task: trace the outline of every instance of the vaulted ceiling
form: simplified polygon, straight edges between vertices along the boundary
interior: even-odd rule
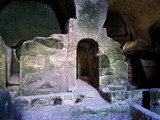
[[[153,25],[155,22],[160,21],[160,0],[117,0],[110,0],[109,3],[109,7],[108,12],[111,12],[116,13],[123,18],[126,23],[129,27],[131,31],[134,40],[135,39],[141,38],[146,40],[150,40],[150,38],[148,32],[149,27]],[[76,18],[75,9],[74,0],[31,0],[34,1],[39,1],[44,2],[51,6],[55,13],[60,24],[62,31],[65,32],[64,29],[65,25],[69,18]],[[13,0],[0,0],[0,10],[4,10],[3,9],[7,4]]]
[[[148,32],[149,27],[150,27],[155,23],[158,21],[160,21],[160,1],[158,0],[122,0],[110,0],[109,11],[115,12],[119,14],[125,21],[129,26],[133,35],[134,39],[141,38],[147,40],[151,39],[150,38]]]

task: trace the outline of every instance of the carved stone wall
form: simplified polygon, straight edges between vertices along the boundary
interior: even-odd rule
[[[20,63],[20,91],[19,89],[20,94],[26,95],[37,94],[42,94],[61,92],[66,92],[67,90],[67,64],[68,66],[67,59],[67,43],[66,45],[67,40],[67,36],[65,35],[59,35],[55,34],[50,37],[46,38],[42,37],[38,37],[32,40],[32,41],[25,41],[22,47]]]

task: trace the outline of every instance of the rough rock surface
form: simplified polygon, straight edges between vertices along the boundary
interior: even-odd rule
[[[160,115],[160,89],[158,88],[152,88],[150,91],[150,107],[151,111],[156,113]]]
[[[73,88],[70,88],[70,92],[68,93],[55,94],[41,95],[27,97],[25,96],[15,98],[15,113],[14,115],[15,119],[28,120],[40,120],[38,119],[45,120],[55,120],[83,120],[81,119],[88,120],[129,120],[131,119],[129,114],[121,111],[115,112],[117,111],[110,111],[112,105],[104,100],[100,95],[97,90],[85,82],[80,80],[77,80],[77,86]],[[33,103],[32,106],[27,106],[27,101],[30,101],[30,103],[34,101],[34,105]],[[50,103],[49,100],[44,98],[52,98],[56,95],[59,99],[50,99]],[[77,96],[81,96],[82,100],[81,98]],[[43,104],[38,104],[41,102]],[[34,99],[37,98],[36,100]]]
[[[80,28],[81,34],[93,34],[98,35],[106,19],[107,12],[108,6],[108,0],[100,0],[102,1],[97,0],[93,1],[94,0],[84,0],[78,1],[80,0],[75,0],[76,11],[77,19],[77,26],[79,30]]]
[[[111,91],[120,90],[127,90],[128,80],[128,67],[126,63],[125,61],[124,63],[125,58],[126,57],[122,55],[122,51],[121,50],[120,45],[118,42],[114,41],[110,38],[107,36],[105,28],[104,30],[103,28],[101,34],[98,39],[99,47],[99,57],[100,61],[99,65],[100,83],[100,89],[104,89],[103,88],[107,89]]]
[[[65,45],[66,36],[64,35],[53,35],[56,37],[47,37],[49,38],[38,37],[32,40],[24,42],[22,46],[21,56],[20,61],[20,94],[26,95],[37,94],[46,94],[51,92],[60,92],[65,91],[68,89],[66,87],[67,83],[66,79],[67,71],[67,65],[66,60],[67,56],[66,43]]]
[[[0,89],[2,89],[6,88],[6,59],[5,55],[3,51],[3,41],[1,37],[0,38]]]

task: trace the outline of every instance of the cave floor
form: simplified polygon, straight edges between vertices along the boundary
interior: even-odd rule
[[[66,96],[72,94],[84,95],[85,96],[82,102],[81,100],[80,103],[75,105],[75,104],[47,105],[37,106],[26,108],[28,107],[23,106],[23,108],[14,106],[14,119],[17,120],[131,120],[129,114],[125,113],[108,112],[112,106],[112,105],[104,100],[96,89],[91,86],[85,82],[81,80],[78,80],[77,85],[78,86],[70,88],[68,93],[61,93],[56,95],[61,95]],[[48,98],[51,98],[55,95],[53,94],[50,94],[46,95],[35,95],[31,97],[29,101],[34,98],[35,100],[44,98],[43,99],[47,101]],[[23,96],[19,96],[21,97],[13,98],[14,100],[19,99],[24,102],[25,101],[27,101],[29,97]],[[66,103],[66,101],[63,102]]]
[[[22,110],[21,113],[15,111],[15,120],[130,120],[130,116],[128,114],[122,113],[114,113],[108,114],[104,112],[95,112],[91,111],[79,106],[80,107],[75,106],[63,105],[59,105],[57,106],[53,106],[55,107],[49,106],[38,108],[33,108],[26,110]]]

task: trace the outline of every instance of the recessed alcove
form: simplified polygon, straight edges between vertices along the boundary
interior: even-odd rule
[[[107,30],[107,32],[108,36],[113,38],[114,40],[119,42],[121,45],[121,47],[127,42],[133,39],[132,36],[130,29],[126,22],[122,16],[115,12],[109,11],[107,14],[107,18],[104,24],[104,26]]]
[[[98,52],[98,45],[96,41],[92,39],[86,38],[88,39],[83,39],[79,41],[77,48],[77,78],[80,79],[84,80],[85,81],[91,85],[96,88],[98,88],[99,84],[99,57],[96,56],[96,55]]]

